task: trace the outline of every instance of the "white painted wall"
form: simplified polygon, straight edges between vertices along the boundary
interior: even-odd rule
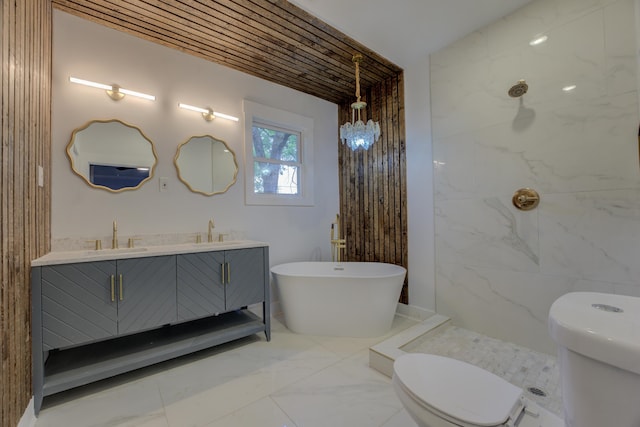
[[[449,46],[431,57],[431,79],[436,229],[436,309],[464,327],[552,354],[556,349],[547,332],[548,310],[555,299],[567,292],[585,290],[640,296],[638,255],[640,238],[640,167],[638,163],[638,136],[637,36],[635,22],[634,0],[536,0],[513,14]],[[538,209],[527,212],[516,210],[510,202],[515,189],[532,186],[542,195]],[[526,79],[530,91],[520,99],[509,98],[506,91],[520,79]],[[546,43],[532,47],[528,41],[540,33],[549,35]],[[568,84],[577,84],[576,90],[567,94],[561,89]]]
[[[200,59],[54,10],[52,136],[52,239],[110,236],[112,220],[117,219],[121,242],[128,236],[176,233],[206,233],[208,220],[214,217],[217,231],[244,231],[247,238],[269,242],[271,249],[271,265],[293,260],[330,259],[329,227],[338,210],[337,105]],[[315,205],[310,207],[246,206],[244,202],[243,120],[242,103],[244,99],[314,118],[314,148],[315,174]],[[116,118],[139,127],[155,144],[159,159],[154,178],[138,190],[114,194],[103,190],[93,189],[71,171],[65,149],[73,130],[91,120]],[[208,134],[227,142],[238,158],[240,169],[237,183],[225,194],[208,197],[190,192],[178,178],[173,162],[178,145],[192,136]],[[68,83],[70,75],[157,95],[155,102],[128,97],[118,102],[112,101],[103,91]],[[179,102],[206,107],[241,118],[239,123],[218,119],[206,123],[199,114],[177,108]],[[168,192],[159,192],[159,177],[168,178]]]

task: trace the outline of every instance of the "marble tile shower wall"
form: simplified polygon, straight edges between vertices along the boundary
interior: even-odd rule
[[[554,299],[569,291],[591,290],[640,296],[640,168],[638,158],[638,98],[635,13],[635,0],[537,0],[510,16],[451,45],[431,57],[432,112],[436,225],[436,311],[449,316],[460,326],[549,353],[556,352],[547,332],[547,313]],[[538,209],[526,212],[517,210],[510,201],[515,190],[531,186],[542,195]],[[527,81],[530,91],[520,99],[509,98],[506,91],[521,78]],[[544,44],[529,46],[529,41],[541,33],[549,37]],[[562,88],[573,83],[577,89],[565,93]]]

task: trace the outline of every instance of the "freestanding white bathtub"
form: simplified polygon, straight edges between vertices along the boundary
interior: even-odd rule
[[[406,268],[392,264],[369,262],[347,262],[343,263],[323,262],[295,262],[272,267],[271,271],[280,300],[287,328],[296,333],[333,336],[364,337],[374,337],[383,335],[390,330],[406,273]]]

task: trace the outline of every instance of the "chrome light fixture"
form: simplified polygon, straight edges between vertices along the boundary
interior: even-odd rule
[[[233,121],[238,122],[239,118],[237,117],[218,112],[214,111],[211,107],[203,108],[182,103],[179,103],[179,108],[201,113],[203,118],[207,121],[211,121],[217,118],[222,118]]]
[[[340,136],[343,144],[346,143],[348,147],[355,151],[360,148],[368,150],[371,145],[379,139],[380,135],[380,128],[379,123],[370,120],[365,124],[361,118],[361,110],[367,106],[366,102],[361,101],[359,73],[359,64],[363,58],[361,54],[355,54],[352,59],[355,65],[356,87],[356,102],[351,104],[352,114],[352,121],[346,123],[340,127]],[[357,122],[354,118],[357,110]]]
[[[118,85],[114,84],[110,85],[105,84],[81,79],[72,76],[68,78],[70,82],[96,88],[105,90],[108,96],[115,101],[118,101],[124,98],[125,95],[129,95],[148,100],[155,101],[155,96],[122,88]]]

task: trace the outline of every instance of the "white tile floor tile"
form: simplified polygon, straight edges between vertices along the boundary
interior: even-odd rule
[[[383,427],[416,427],[402,408],[387,377],[368,367],[368,347],[416,323],[401,317],[396,317],[392,331],[384,337],[369,339],[358,339],[309,336],[291,333],[277,321],[273,321],[272,342],[266,342],[263,336],[256,336],[161,364],[45,399],[36,427],[133,426],[158,427],[285,427]]]
[[[331,426],[336,427],[359,426],[380,426],[402,408],[390,384],[389,378],[372,370],[368,365],[368,351],[365,349],[357,354],[341,361],[305,379],[274,393],[271,398],[298,424],[307,427],[316,427]]]
[[[237,427],[241,426],[246,427],[296,427],[296,425],[269,396],[255,402],[206,426],[209,427]]]
[[[384,423],[381,427],[416,427],[416,425],[406,410],[404,408],[399,411],[391,417],[388,421]]]
[[[41,411],[36,423],[36,427],[85,426],[113,426],[130,427],[134,426],[169,427],[158,388],[152,381],[134,379],[129,383],[118,385],[65,402],[46,410]]]

